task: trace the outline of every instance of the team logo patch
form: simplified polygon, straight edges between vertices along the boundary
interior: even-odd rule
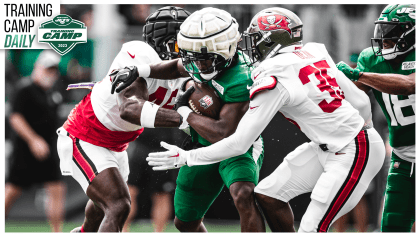
[[[290,36],[291,37],[292,37],[292,33],[290,28],[291,20],[287,17],[282,15],[276,14],[272,15],[270,15],[262,16],[258,17],[258,20],[257,20],[259,28],[264,31],[279,30],[284,30],[288,32]]]
[[[200,106],[201,106],[205,109],[206,109],[212,105],[213,103],[212,97],[208,96],[210,95],[206,95],[199,100]]]
[[[401,69],[404,70],[410,70],[415,69],[415,61],[411,61],[407,62],[403,62],[402,67]]]
[[[399,169],[400,162],[395,162],[393,166],[393,168],[397,169],[398,167]]]
[[[38,29],[38,35],[39,33],[38,42],[41,43],[48,43],[55,51],[61,55],[64,55],[74,48],[78,43],[87,43],[87,29],[84,23],[73,19],[69,15],[61,14],[56,16],[51,20],[42,23]]]

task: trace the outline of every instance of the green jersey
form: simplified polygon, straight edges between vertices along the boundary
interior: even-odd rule
[[[395,148],[399,147],[415,145],[415,94],[407,96],[405,95],[392,95],[378,91],[372,88],[374,95],[386,117],[388,125],[390,145]],[[415,73],[415,50],[411,50],[401,64],[396,67],[392,67],[390,63],[381,56],[375,56],[373,52],[372,48],[367,48],[361,52],[358,60],[357,67],[361,72],[387,73],[407,75]]]
[[[208,85],[217,91],[217,93],[223,102],[224,103],[229,103],[244,102],[249,101],[249,90],[246,88],[251,86],[253,83],[251,76],[252,68],[248,67],[245,62],[242,52],[237,52],[237,60],[234,60],[233,64],[214,80],[208,81]],[[202,137],[191,127],[191,132],[192,140],[198,142],[203,145],[208,146],[212,144],[206,140]],[[195,78],[203,82],[198,74]]]

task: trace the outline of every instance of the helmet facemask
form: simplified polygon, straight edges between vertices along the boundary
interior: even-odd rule
[[[185,70],[192,75],[199,75],[203,79],[207,81],[213,79],[226,68],[228,68],[233,59],[226,60],[223,56],[213,53],[208,53],[206,47],[201,47],[201,53],[195,52],[191,52],[181,49],[180,50],[180,54]]]
[[[372,48],[374,47],[374,43],[378,45],[379,50],[375,51],[375,56],[383,56],[387,60],[391,60],[398,56],[406,53],[415,47],[415,26],[413,26],[411,22],[399,23],[401,22],[375,22],[376,26],[375,27],[374,36],[371,40]],[[383,45],[386,40],[394,42],[393,48],[384,49],[384,45]]]
[[[179,50],[177,42],[175,37],[173,37],[168,40],[168,41],[164,43],[164,45],[166,48],[166,52],[163,52],[167,54],[167,58],[174,59],[179,57]]]
[[[259,41],[263,38],[263,36],[261,32],[250,33],[249,34],[247,30],[243,35],[244,42],[245,48],[241,50],[244,51],[248,56],[250,60],[244,60],[246,61],[248,66],[250,66],[254,65],[261,60],[262,56],[261,52],[257,49],[258,44],[262,42]]]

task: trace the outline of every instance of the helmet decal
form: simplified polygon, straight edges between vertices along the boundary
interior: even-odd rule
[[[266,15],[258,17],[258,20],[257,20],[259,28],[264,31],[279,30],[284,30],[288,32],[290,36],[291,37],[292,37],[291,28],[290,30],[291,20],[287,17],[282,15],[276,14],[272,15]]]

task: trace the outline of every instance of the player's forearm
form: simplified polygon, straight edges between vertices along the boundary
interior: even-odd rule
[[[227,137],[232,134],[236,130],[237,124],[234,125],[234,127],[226,125],[223,121],[217,120],[204,116],[193,113],[191,113],[188,117],[187,121],[192,128],[202,137],[211,143],[215,143]]]
[[[415,94],[415,74],[408,75],[392,74],[388,74],[372,73],[366,72],[359,78],[358,82],[362,83],[371,87],[379,91],[390,94],[399,95],[406,95]]]
[[[211,164],[219,162],[232,157],[241,155],[247,152],[247,151],[255,141],[265,128],[272,118],[274,112],[262,109],[260,109],[253,113],[248,111],[242,118],[238,125],[236,130],[233,134],[226,138],[209,146],[190,151],[190,154],[187,160],[187,164],[190,166]]]
[[[236,156],[246,153],[247,151],[256,140],[270,122],[277,112],[284,104],[284,100],[283,96],[278,89],[275,89],[267,91],[261,92],[254,97],[253,101],[251,101],[250,106],[255,107],[251,112],[250,108],[241,119],[234,134],[218,142],[206,147],[190,151],[187,159],[187,163],[189,166],[211,164]]]
[[[181,62],[179,58],[174,60],[166,61],[157,64],[153,64],[149,65],[150,67],[150,78],[161,79],[175,79],[189,76],[188,74],[183,67]]]
[[[237,156],[245,154],[255,140],[248,139],[248,141],[240,139],[240,133],[236,133],[224,139],[209,146],[189,151],[190,153],[187,159],[188,166],[205,165],[213,164],[228,159],[228,158]]]
[[[38,135],[32,128],[23,116],[22,114],[18,113],[15,112],[10,115],[9,120],[10,124],[13,129],[19,136],[21,138],[26,142],[28,143],[32,140],[40,136],[38,136]]]
[[[124,120],[133,124],[141,125],[141,117],[142,111],[145,101],[143,100],[137,100],[131,99],[133,100],[128,100],[120,106],[120,117]],[[179,127],[180,123],[180,115],[175,111],[163,108],[158,108],[154,122],[154,127]]]

